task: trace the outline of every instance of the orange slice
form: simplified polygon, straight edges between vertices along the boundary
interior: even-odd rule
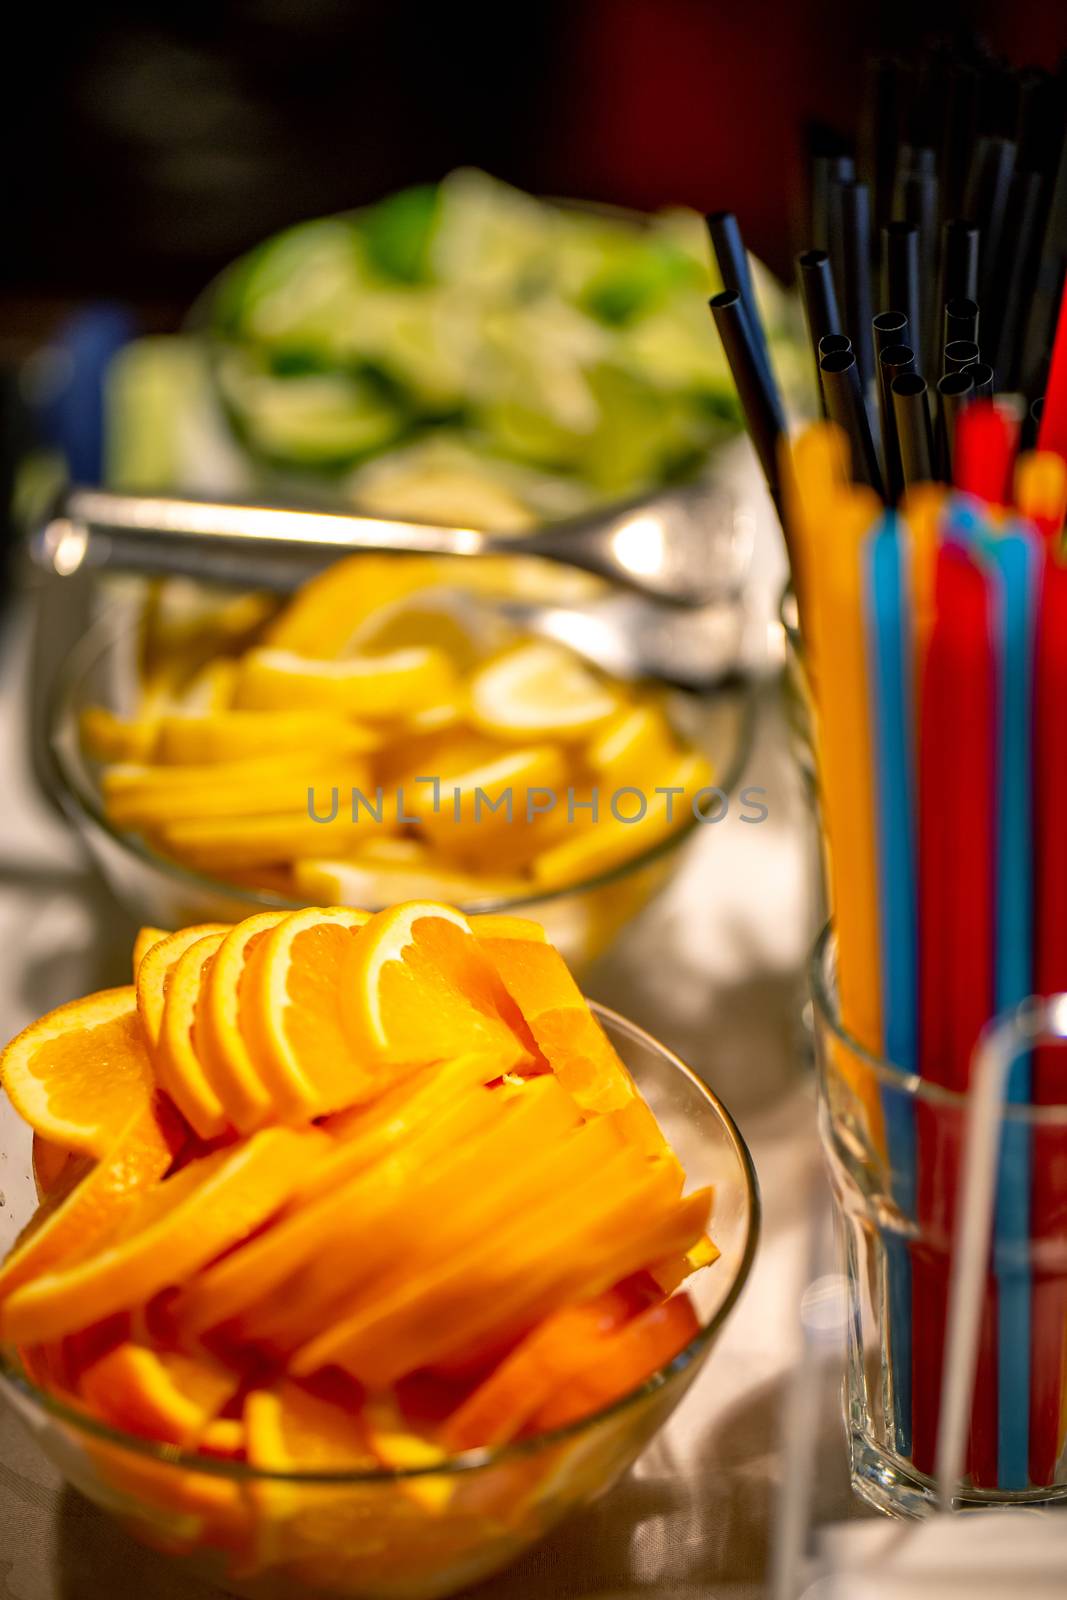
[[[19,1343],[38,1343],[66,1335],[112,1314],[141,1304],[166,1287],[183,1282],[213,1258],[244,1239],[283,1205],[305,1175],[306,1164],[328,1147],[328,1137],[317,1130],[268,1129],[239,1146],[193,1162],[173,1178],[144,1193],[139,1206],[124,1218],[121,1230],[89,1257],[47,1272],[16,1289],[0,1306],[0,1337]]]
[[[246,1042],[252,1031],[245,981],[248,961],[265,934],[286,919],[286,912],[264,912],[241,921],[222,939],[208,970],[196,1015],[196,1045],[209,1077],[229,1117],[241,1133],[248,1133],[270,1119],[274,1104]]]
[[[159,1352],[125,1341],[105,1355],[82,1375],[80,1386],[82,1398],[109,1424],[147,1438],[188,1448],[198,1444],[211,1422],[239,1390],[240,1378],[207,1356],[192,1357],[178,1352]]]
[[[561,1384],[532,1417],[532,1431],[545,1431],[563,1426],[595,1412],[628,1394],[676,1358],[700,1331],[700,1324],[688,1295],[682,1294],[643,1312],[614,1331],[590,1342],[585,1352],[587,1358],[580,1371]]]
[[[43,1201],[54,1195],[61,1186],[67,1187],[71,1170],[74,1166],[82,1167],[86,1160],[63,1146],[51,1142],[34,1133],[31,1160],[34,1182],[39,1201]]]
[[[469,683],[469,715],[473,724],[489,734],[509,739],[582,739],[616,714],[620,704],[619,694],[587,669],[576,656],[559,644],[539,640],[516,648],[484,665]]]
[[[482,940],[491,938],[529,940],[544,942],[547,938],[543,926],[531,919],[508,914],[488,913],[471,915],[468,920],[473,933]]]
[[[331,821],[314,821],[304,804],[300,811],[278,812],[268,815],[252,810],[238,817],[185,819],[163,826],[158,835],[165,852],[197,867],[229,879],[237,877],[241,869],[258,868],[260,877],[264,866],[321,856],[325,848],[343,853],[360,847],[369,834],[380,832],[387,826],[362,818],[354,825],[345,809],[347,792],[339,787],[339,814]],[[328,819],[332,805],[331,783],[328,787],[316,789],[314,803],[320,814]]]
[[[263,1470],[276,1472],[368,1470],[375,1466],[359,1415],[331,1400],[323,1399],[297,1383],[282,1381],[274,1390],[255,1390],[246,1397],[244,1413],[249,1463]]]
[[[225,934],[229,930],[225,924],[205,923],[193,925],[169,935],[150,947],[144,955],[138,969],[136,982],[137,1008],[150,1045],[154,1050],[158,1044],[163,1018],[166,994],[173,971],[184,952],[199,940],[211,934]]]
[[[225,1108],[211,1084],[200,1057],[198,1039],[200,1005],[205,973],[226,935],[216,932],[196,941],[183,952],[170,974],[156,1054],[156,1070],[158,1083],[167,1092],[200,1137],[208,1141],[223,1133],[229,1124]]]
[[[142,960],[149,950],[168,936],[168,930],[151,926],[145,926],[140,928],[135,938],[132,953],[132,970],[133,980],[136,985],[137,976]]]
[[[416,1064],[439,1060],[464,1050],[499,1052],[502,1072],[509,1070],[524,1053],[516,1036],[501,1018],[493,1000],[500,984],[466,918],[453,908],[431,901],[412,901],[374,915],[352,942],[341,985],[341,1002],[346,1030],[360,1059]]]
[[[586,1112],[607,1113],[622,1110],[638,1097],[630,1075],[590,1011],[582,993],[558,951],[548,943],[516,939],[484,938],[481,942],[511,998],[518,1007],[546,1061],[578,1103]]]
[[[653,777],[669,769],[678,760],[678,747],[662,707],[651,702],[628,707],[614,717],[590,742],[584,752],[584,763],[596,774],[599,785],[617,787],[632,785],[642,788]]]
[[[247,1042],[280,1120],[307,1119],[357,1103],[382,1088],[381,1076],[354,1057],[341,1021],[341,985],[346,959],[356,931],[369,919],[367,912],[338,908],[313,908],[292,914],[267,931],[250,958],[245,979],[249,999],[241,1014],[242,1027],[248,1023]]]
[[[340,661],[312,659],[277,649],[261,648],[248,651],[241,661],[233,702],[235,709],[264,710],[324,710],[371,719],[395,718],[407,715],[443,700],[455,678],[455,670],[445,654],[432,648],[414,647],[383,655],[358,657]]]
[[[308,789],[315,791],[316,803],[325,806],[331,787],[337,785],[343,795],[353,789],[368,790],[371,770],[362,756],[340,747],[334,750],[307,750],[263,759],[197,767],[112,768],[104,776],[103,789],[108,816],[117,828],[143,830],[183,822],[199,822],[269,813],[306,812]]]
[[[328,711],[258,712],[226,710],[201,714],[191,713],[164,715],[159,722],[159,743],[154,757],[159,762],[180,765],[220,764],[264,756],[277,756],[287,751],[303,752],[344,746],[352,751],[375,749],[380,736],[359,728],[343,714]]]
[[[15,1108],[36,1133],[69,1149],[101,1155],[109,1148],[135,1111],[147,1103],[153,1088],[152,1070],[131,986],[104,991],[59,1007],[21,1032],[0,1055],[0,1080]]]
[[[110,1149],[61,1203],[46,1212],[40,1211],[27,1231],[0,1267],[0,1299],[32,1279],[89,1250],[95,1242],[139,1204],[142,1189],[163,1177],[184,1137],[177,1116],[158,1097],[135,1112]]]
[[[268,644],[303,656],[341,656],[359,623],[383,607],[441,580],[447,566],[434,557],[379,555],[365,553],[339,560],[302,586],[278,616],[269,623],[263,634]]]

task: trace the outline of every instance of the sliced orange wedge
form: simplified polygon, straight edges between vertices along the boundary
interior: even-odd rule
[[[158,1045],[163,1018],[166,995],[174,969],[184,952],[204,937],[214,934],[224,934],[229,930],[225,924],[204,923],[192,925],[167,936],[149,947],[144,954],[138,967],[136,979],[137,1007],[146,1036],[153,1050]]]
[[[511,650],[485,665],[472,678],[469,685],[469,716],[474,725],[491,735],[509,739],[580,739],[608,721],[619,710],[620,697],[564,647],[547,641],[536,641]]]
[[[315,908],[292,914],[264,933],[249,959],[244,980],[248,1006],[242,1002],[241,1023],[254,1058],[279,1120],[304,1120],[352,1105],[376,1092],[383,1085],[380,1074],[371,1070],[374,1064],[355,1057],[345,1032],[341,1012],[341,978],[357,930],[369,920],[366,912],[340,908]]]
[[[142,960],[149,950],[168,936],[168,930],[148,925],[141,927],[135,937],[132,954],[132,975],[135,985]]]
[[[103,783],[108,817],[117,827],[135,830],[153,829],[181,822],[192,823],[271,813],[307,813],[307,790],[313,790],[316,805],[325,806],[334,785],[347,797],[352,788],[365,792],[370,786],[370,768],[363,757],[340,746],[334,750],[308,750],[266,758],[200,767],[111,768]]]
[[[275,1472],[371,1470],[375,1463],[368,1446],[365,1432],[357,1415],[331,1400],[323,1399],[303,1385],[284,1380],[273,1390],[255,1390],[246,1397],[244,1412],[249,1462],[257,1468]]]
[[[240,1242],[278,1210],[299,1185],[308,1160],[326,1146],[328,1137],[317,1130],[267,1129],[236,1148],[194,1161],[173,1178],[143,1193],[138,1206],[126,1214],[118,1232],[87,1257],[44,1273],[16,1289],[0,1306],[0,1337],[19,1343],[34,1344],[57,1338],[118,1312],[142,1304],[164,1288],[184,1281],[220,1253]]]
[[[519,1041],[497,1012],[493,999],[500,986],[466,918],[453,908],[431,901],[413,901],[376,914],[357,935],[350,948],[342,980],[340,997],[346,1031],[359,1058],[380,1062],[420,1064],[470,1049],[499,1054],[502,1073],[511,1069],[525,1053]]]
[[[571,1374],[533,1414],[531,1431],[545,1431],[563,1426],[599,1410],[626,1395],[676,1358],[700,1331],[700,1322],[687,1295],[683,1294],[651,1307],[620,1327],[590,1342],[585,1351],[586,1359],[580,1371]]]
[[[263,756],[276,758],[285,752],[304,752],[344,748],[353,753],[376,749],[381,736],[362,729],[341,713],[308,710],[267,712],[228,710],[205,713],[176,713],[161,717],[156,761],[181,766],[191,765],[224,764]]]
[[[144,1187],[157,1182],[167,1170],[186,1135],[175,1113],[159,1097],[136,1110],[111,1147],[61,1203],[38,1216],[0,1267],[0,1300],[25,1283],[86,1252],[138,1204]]]
[[[153,1089],[153,1074],[140,1023],[132,986],[104,991],[63,1005],[22,1031],[0,1055],[0,1080],[16,1110],[35,1132],[65,1148],[102,1156],[134,1113],[149,1102]]]
[[[488,937],[481,940],[504,986],[521,1013],[546,1061],[581,1107],[588,1112],[605,1113],[620,1111],[637,1097],[630,1075],[592,1014],[574,978],[556,949],[546,942]]]
[[[87,1158],[78,1155],[65,1147],[51,1142],[35,1132],[33,1136],[31,1159],[34,1182],[39,1201],[46,1200],[57,1192],[62,1184],[65,1190],[71,1181],[70,1174],[75,1167],[85,1170]]]
[[[205,976],[226,935],[214,932],[195,942],[183,952],[170,974],[155,1060],[157,1080],[202,1139],[211,1140],[225,1131],[230,1124],[225,1107],[210,1082],[202,1060],[198,1038],[200,1009]]]
[[[272,1119],[273,1103],[246,1042],[253,1030],[245,981],[248,960],[265,935],[285,919],[286,912],[264,912],[241,921],[223,938],[208,969],[196,1016],[196,1044],[210,1081],[235,1127],[244,1134]]]
[[[102,1419],[119,1428],[153,1439],[189,1448],[198,1444],[213,1420],[239,1390],[241,1378],[207,1356],[192,1357],[178,1352],[155,1351],[128,1341],[118,1345],[81,1375],[80,1395]]]
[[[455,678],[455,670],[446,654],[430,648],[413,647],[383,655],[337,660],[311,659],[278,649],[262,648],[249,650],[241,660],[233,703],[235,709],[264,710],[323,710],[375,720],[402,717],[439,702]]]

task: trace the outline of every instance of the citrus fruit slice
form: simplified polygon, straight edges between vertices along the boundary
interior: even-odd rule
[[[473,675],[469,684],[469,713],[472,723],[487,733],[510,739],[582,739],[611,718],[619,709],[619,695],[585,667],[570,651],[546,640],[522,645],[488,663]]]
[[[129,720],[121,718],[103,706],[89,706],[82,711],[79,724],[82,742],[88,754],[101,761],[146,761],[152,758],[158,736],[158,718],[143,716]]]
[[[262,648],[249,651],[242,660],[234,696],[234,709],[267,710],[330,710],[348,715],[373,719],[402,717],[441,700],[443,692],[454,681],[455,671],[447,657],[438,650],[416,647],[384,655],[355,658],[342,661],[310,659],[279,649]]]
[[[369,1470],[375,1465],[359,1415],[335,1401],[321,1398],[304,1386],[284,1379],[272,1390],[257,1389],[247,1394],[244,1411],[249,1462],[255,1467],[274,1472]]]
[[[247,962],[264,935],[286,918],[286,912],[264,912],[241,921],[223,938],[208,969],[196,1015],[196,1045],[209,1079],[235,1127],[244,1134],[269,1120],[274,1105],[246,1042],[251,1028],[245,984]]]
[[[628,1394],[676,1358],[700,1331],[700,1322],[687,1295],[683,1294],[647,1309],[622,1326],[591,1341],[585,1349],[586,1360],[579,1371],[571,1374],[533,1413],[531,1431],[547,1431],[588,1416]]]
[[[225,1131],[229,1124],[226,1110],[209,1080],[200,1056],[198,1034],[200,1026],[199,1017],[205,974],[225,937],[222,933],[212,933],[195,942],[182,953],[170,974],[155,1058],[157,1081],[170,1096],[201,1139],[210,1140]]]
[[[345,1029],[360,1060],[417,1064],[441,1059],[464,1050],[486,1050],[500,1055],[502,1072],[511,1069],[523,1053],[517,1037],[494,1009],[497,978],[465,916],[448,906],[429,901],[412,901],[375,914],[352,942],[344,972],[340,997]]]
[[[21,1032],[0,1055],[0,1080],[17,1112],[38,1134],[68,1149],[103,1155],[136,1110],[148,1102],[154,1080],[131,986],[101,992],[59,1007]]]
[[[239,1377],[209,1357],[155,1351],[128,1341],[118,1345],[83,1373],[79,1385],[82,1398],[107,1423],[146,1438],[189,1448],[198,1444],[205,1430],[241,1387]]]
[[[314,902],[381,909],[405,901],[426,898],[467,906],[512,900],[528,892],[529,885],[517,877],[471,873],[431,864],[415,865],[363,857],[352,860],[313,859],[294,862],[294,876],[298,892]]]
[[[60,1265],[16,1289],[0,1306],[0,1336],[21,1343],[37,1343],[68,1334],[119,1311],[140,1305],[164,1288],[183,1282],[217,1255],[243,1240],[282,1206],[301,1181],[307,1163],[328,1146],[327,1136],[316,1130],[267,1129],[237,1147],[194,1161],[172,1178],[143,1193],[138,1206],[124,1216],[122,1226],[93,1253],[69,1265]]]
[[[363,758],[341,745],[332,750],[305,750],[272,757],[193,767],[112,768],[104,777],[103,788],[108,817],[119,828],[148,829],[179,821],[205,820],[306,809],[308,790],[328,792],[334,784],[344,793],[352,788],[367,790],[370,770]]]
[[[55,1144],[35,1132],[33,1136],[31,1162],[34,1181],[39,1201],[44,1201],[56,1193],[61,1185],[65,1188],[71,1180],[69,1175],[74,1167],[84,1168],[85,1158],[60,1145]]]
[[[603,1334],[614,1330],[636,1310],[632,1298],[620,1289],[612,1289],[593,1300],[577,1306],[567,1306],[543,1320],[495,1367],[487,1379],[474,1390],[447,1420],[443,1433],[450,1450],[460,1451],[481,1446],[499,1446],[517,1435],[530,1417],[549,1400],[556,1387],[581,1371],[590,1362],[590,1345],[595,1351]]]
[[[276,757],[285,752],[345,749],[353,753],[374,750],[380,742],[380,735],[361,729],[342,713],[309,710],[271,712],[228,710],[205,713],[174,713],[161,717],[155,761],[183,766],[226,765],[251,758]]]
[[[339,561],[305,583],[281,613],[264,629],[265,642],[277,649],[314,657],[336,657],[342,654],[360,623],[383,607],[440,579],[443,564],[431,557],[409,557],[381,556],[368,553],[351,556]]]
[[[313,908],[292,914],[266,932],[250,957],[246,971],[247,1007],[242,1006],[241,1024],[257,1067],[280,1120],[302,1120],[352,1105],[378,1091],[383,1082],[368,1061],[356,1060],[342,1025],[341,1006],[342,975],[355,932],[369,919],[367,912],[337,908]]]
[[[137,1009],[150,1046],[154,1050],[158,1045],[163,1017],[166,994],[174,968],[185,951],[201,939],[212,934],[224,934],[229,931],[225,924],[204,923],[192,925],[167,936],[150,947],[143,956],[138,968],[136,980]]]
[[[160,1179],[170,1166],[185,1136],[175,1113],[158,1097],[135,1111],[110,1148],[58,1205],[38,1212],[30,1226],[0,1267],[0,1300],[21,1285],[88,1250],[128,1212],[138,1205],[142,1189]]]
[[[650,776],[670,769],[678,760],[678,749],[668,721],[660,707],[649,702],[625,708],[591,739],[584,753],[585,762],[597,776],[598,783],[618,786],[647,784]]]
[[[481,942],[503,984],[522,1015],[546,1061],[579,1106],[592,1113],[608,1113],[622,1110],[636,1098],[636,1091],[628,1071],[590,1011],[585,999],[558,951],[549,943],[522,939],[484,937]]]
[[[132,974],[135,985],[142,960],[149,950],[168,936],[168,930],[148,925],[139,929],[134,941],[132,953]]]

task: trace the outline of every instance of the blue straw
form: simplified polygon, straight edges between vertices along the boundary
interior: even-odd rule
[[[1015,1006],[1032,991],[1032,781],[1030,760],[1034,630],[1037,593],[1037,551],[1033,537],[1017,526],[987,543],[987,554],[998,576],[999,693],[998,746],[995,1000],[998,1013]],[[1031,1331],[1031,1276],[1028,1260],[1032,1152],[1030,1130],[1024,1123],[1004,1124],[1001,1137],[1000,1174],[996,1199],[994,1268],[998,1285],[998,1481],[1001,1488],[1020,1490],[1028,1486]],[[1022,1055],[1013,1063],[1007,1089],[1008,1102],[1028,1103],[1031,1089],[1030,1057]]]
[[[914,1073],[918,1058],[917,979],[916,801],[910,603],[905,594],[903,567],[906,552],[894,513],[888,512],[865,545],[865,600],[868,617],[869,679],[871,684],[880,923],[880,949],[885,1055],[900,1068]],[[894,1419],[897,1450],[910,1455],[912,1398],[912,1275],[907,1240],[887,1232],[886,1243]],[[912,1222],[916,1214],[916,1148],[913,1106],[905,1093],[885,1087],[881,1093],[890,1163],[891,1194],[899,1210]]]

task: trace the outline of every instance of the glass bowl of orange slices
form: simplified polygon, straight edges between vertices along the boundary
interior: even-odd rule
[[[531,915],[543,922],[572,965],[585,965],[663,884],[699,821],[721,819],[746,751],[747,705],[738,694],[701,699],[654,684],[628,685],[598,672],[560,643],[520,636],[506,618],[506,598],[552,596],[554,606],[589,593],[596,580],[519,558],[476,560],[366,554],[339,562],[281,603],[243,595],[190,624],[117,608],[104,615],[73,652],[52,721],[59,794],[116,894],[138,921],[171,927],[323,902],[379,907],[412,897],[439,898],[472,911]]]
[[[63,1005],[23,1031],[0,1056],[7,1199],[0,1231],[0,1389],[71,1484],[145,1541],[233,1591],[254,1596],[444,1596],[496,1571],[623,1474],[694,1381],[745,1281],[755,1253],[759,1205],[751,1161],[734,1123],[712,1092],[666,1049],[623,1018],[588,1003],[538,923],[512,916],[467,917],[445,904],[412,901],[374,914],[339,907],[259,914],[237,925],[142,930],[134,947],[134,983]]]

